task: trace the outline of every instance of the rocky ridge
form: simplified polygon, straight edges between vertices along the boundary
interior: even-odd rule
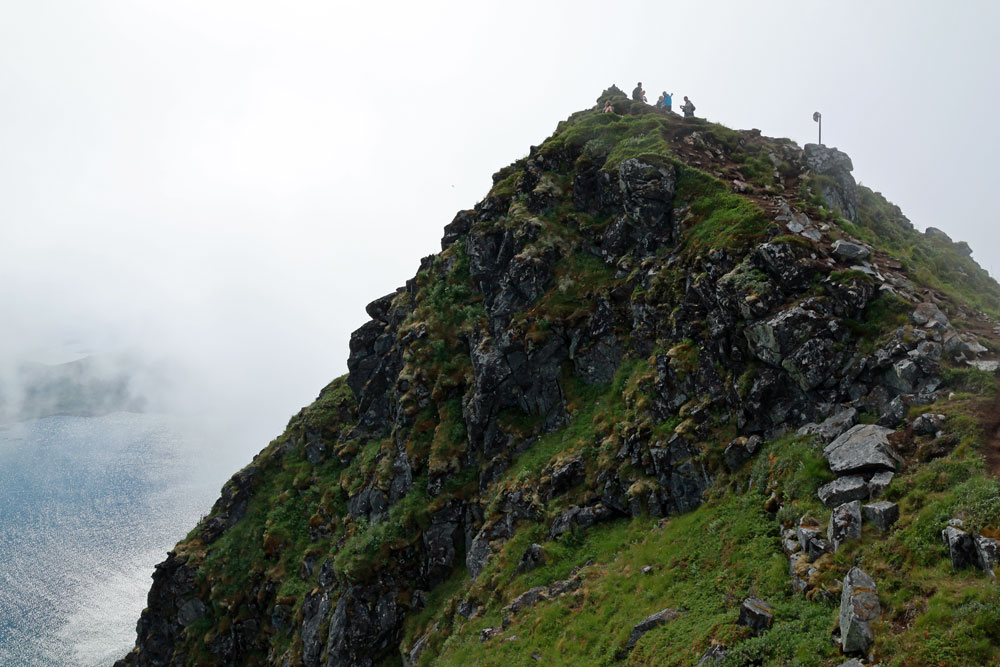
[[[878,641],[879,599],[853,600],[866,572],[844,569],[844,556],[908,533],[893,524],[924,521],[906,483],[892,477],[936,460],[964,462],[974,451],[935,409],[965,409],[968,384],[995,389],[996,324],[965,296],[974,291],[996,313],[1000,291],[951,239],[921,238],[897,208],[853,182],[851,160],[842,152],[666,116],[609,90],[619,114],[576,113],[522,160],[496,173],[490,195],[446,225],[439,254],[426,257],[406,286],[369,304],[371,320],[351,336],[348,375],[331,383],[252,464],[234,476],[207,517],[157,568],[135,648],[122,665],[226,664],[343,665],[459,663],[480,645],[495,655],[545,656],[527,619],[563,604],[580,611],[609,577],[605,561],[580,560],[569,579],[563,574],[527,587],[571,563],[579,545],[622,526],[651,526],[646,540],[673,533],[679,515],[715,512],[728,501],[769,517],[753,525],[790,559],[781,602],[747,590],[748,612],[732,602],[729,624],[709,624],[685,641],[695,659],[749,656],[772,631],[772,606],[793,605],[808,619],[841,596],[840,649],[867,657]],[[657,637],[689,627],[697,614],[681,599],[656,599],[592,650],[642,664]],[[948,539],[964,560],[996,557],[971,555],[1000,520],[987,505],[947,505],[970,520],[972,532]],[[654,588],[688,576],[666,561],[644,567],[636,585]],[[957,258],[948,282],[928,283],[919,262],[938,255]],[[902,262],[876,235],[886,229],[925,253]],[[916,515],[886,507],[882,493],[897,494]],[[751,588],[768,585],[749,571],[738,582]],[[888,537],[863,535],[862,519],[884,531]],[[760,658],[781,663],[780,648]],[[826,642],[830,665],[838,651]]]

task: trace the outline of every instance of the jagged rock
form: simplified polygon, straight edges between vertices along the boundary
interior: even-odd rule
[[[308,594],[302,607],[303,621],[301,631],[303,646],[303,664],[307,667],[318,667],[320,663],[320,658],[325,646],[325,638],[321,633],[321,627],[328,617],[331,608],[329,594],[325,591]]]
[[[908,352],[908,355],[919,365],[940,361],[943,350],[942,345],[933,341],[926,340],[920,342],[915,349]]]
[[[933,435],[940,431],[946,420],[945,414],[923,413],[912,422],[912,429],[915,434],[922,435]]]
[[[550,482],[551,486],[549,496],[551,498],[566,492],[573,486],[581,481],[584,473],[583,461],[579,458],[575,458],[570,461],[558,466],[551,471],[550,476]]]
[[[398,615],[395,590],[383,591],[377,586],[354,585],[343,592],[331,617],[327,640],[328,664],[349,664],[367,667],[374,664],[373,657],[398,640]]]
[[[738,619],[738,624],[749,627],[755,634],[759,634],[770,628],[773,622],[773,610],[771,606],[760,598],[754,597],[749,597],[742,602]]]
[[[463,518],[464,512],[464,503],[453,501],[432,515],[430,525],[423,531],[424,553],[424,575],[429,587],[433,587],[444,581],[450,575],[458,555],[463,548],[464,540]]]
[[[727,467],[731,471],[736,471],[754,455],[764,440],[758,435],[753,435],[748,438],[744,437],[740,437],[733,440],[726,448],[723,455],[724,461]]]
[[[481,532],[473,540],[466,557],[466,564],[471,579],[475,580],[485,567],[492,552],[487,535]]]
[[[911,316],[912,321],[919,326],[925,326],[932,322],[935,322],[945,327],[950,326],[950,322],[938,306],[930,302],[923,302],[917,305]]]
[[[895,474],[891,472],[885,471],[874,474],[868,481],[867,484],[869,492],[869,498],[874,499],[880,496],[888,487]]]
[[[540,601],[548,599],[545,586],[537,586],[523,593],[516,598],[508,605],[502,609],[502,613],[517,614],[522,609],[531,607],[535,605]]]
[[[808,590],[810,586],[809,582],[813,576],[817,572],[817,568],[811,566],[811,561],[806,554],[800,553],[794,553],[789,558],[789,574],[792,587],[794,592],[804,592]]]
[[[920,369],[913,361],[907,358],[895,362],[885,375],[885,383],[901,393],[912,393],[915,388],[915,384],[920,374]]]
[[[549,537],[553,539],[569,531],[575,525],[585,529],[599,522],[613,518],[614,512],[601,504],[589,507],[572,506],[562,513],[554,520],[550,528]]]
[[[829,443],[850,428],[858,423],[857,409],[849,407],[839,411],[819,424],[813,423],[807,424],[798,430],[796,434],[808,436],[816,436],[825,444]]]
[[[870,624],[880,618],[880,608],[875,581],[861,569],[854,567],[848,572],[843,581],[839,619],[842,651],[848,654],[867,654],[874,641],[874,637]]]
[[[975,544],[977,556],[977,563],[978,567],[992,575],[995,568],[1000,564],[1000,540],[993,538],[978,535],[975,539]]]
[[[951,243],[952,239],[944,231],[934,227],[930,226],[925,229],[924,234],[929,238],[942,240]]]
[[[419,662],[420,657],[428,647],[430,636],[436,632],[439,628],[439,623],[435,623],[429,631],[419,637],[413,645],[408,654],[404,655],[404,667],[415,667]]]
[[[463,618],[467,620],[471,619],[479,610],[479,606],[471,600],[463,600],[456,608],[456,613]]]
[[[487,627],[480,631],[480,642],[487,642],[500,635],[504,631],[498,627]]]
[[[890,402],[886,409],[880,416],[876,423],[880,426],[891,428],[897,427],[904,422],[907,409],[906,405],[900,397],[896,396]]]
[[[870,254],[869,250],[861,245],[842,240],[838,240],[833,244],[832,251],[835,256],[846,262],[857,262],[866,259]]]
[[[855,500],[861,500],[869,497],[869,489],[863,477],[855,475],[849,475],[835,480],[822,486],[818,490],[818,497],[826,507],[834,507]]]
[[[837,506],[832,512],[827,532],[827,538],[831,544],[835,553],[843,543],[851,539],[859,539],[861,535],[861,524],[862,518],[860,501],[856,500]]]
[[[887,501],[880,501],[875,503],[870,504],[863,506],[863,514],[865,521],[874,525],[882,532],[888,531],[891,527],[899,518],[899,508],[897,504]]]
[[[816,144],[805,144],[803,153],[808,169],[829,179],[820,184],[820,193],[830,206],[836,211],[853,222],[857,222],[858,195],[856,182],[850,173],[853,169],[852,162],[846,154],[836,149]]]
[[[789,555],[796,553],[802,549],[795,529],[787,529],[782,532],[781,544],[784,552]]]
[[[758,359],[774,366],[780,367],[783,360],[808,340],[814,339],[817,333],[826,328],[826,321],[814,312],[796,306],[782,311],[776,315],[752,326],[747,327],[744,332],[751,350]]]
[[[824,448],[823,455],[828,461],[833,472],[839,475],[853,474],[867,472],[895,471],[899,458],[889,443],[887,437],[893,430],[879,426],[859,424],[848,430]]]
[[[718,645],[714,645],[707,649],[701,657],[695,667],[713,667],[722,664],[728,655],[725,647]]]
[[[180,608],[177,617],[179,622],[185,627],[202,618],[205,612],[205,606],[200,599],[194,598],[184,603]]]
[[[538,544],[531,544],[520,558],[516,571],[519,573],[526,573],[536,568],[544,562],[543,547]]]
[[[819,537],[821,529],[819,523],[810,517],[804,516],[800,520],[796,529],[796,533],[802,550],[811,560],[815,560],[830,550],[830,546],[826,539]]]
[[[962,569],[978,564],[978,556],[976,552],[976,545],[972,536],[955,525],[950,525],[942,531],[942,538],[944,543],[948,548],[952,564],[955,569]]]
[[[666,608],[647,617],[635,625],[632,630],[628,639],[619,654],[622,658],[632,651],[644,634],[657,627],[673,620],[680,616],[681,612],[668,608]]]

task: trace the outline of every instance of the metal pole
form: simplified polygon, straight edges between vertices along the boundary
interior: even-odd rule
[[[821,119],[822,117],[820,112],[816,111],[813,115],[813,120],[818,123],[819,127],[819,145],[822,146],[822,123]]]

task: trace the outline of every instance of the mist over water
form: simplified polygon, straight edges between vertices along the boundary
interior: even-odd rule
[[[0,433],[0,665],[106,665],[123,656],[135,642],[135,623],[144,607],[153,567],[209,508],[226,476],[219,473],[222,463],[211,465],[218,456],[190,425],[176,418],[152,414],[117,413],[99,417],[50,417],[8,425]]]

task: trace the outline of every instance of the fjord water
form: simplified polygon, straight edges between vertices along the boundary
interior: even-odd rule
[[[0,427],[0,665],[106,665],[123,656],[135,642],[135,624],[144,606],[154,566],[210,507],[225,477],[205,471],[225,469],[206,463],[213,451],[176,419],[154,414],[115,413],[97,417],[48,417]]]

